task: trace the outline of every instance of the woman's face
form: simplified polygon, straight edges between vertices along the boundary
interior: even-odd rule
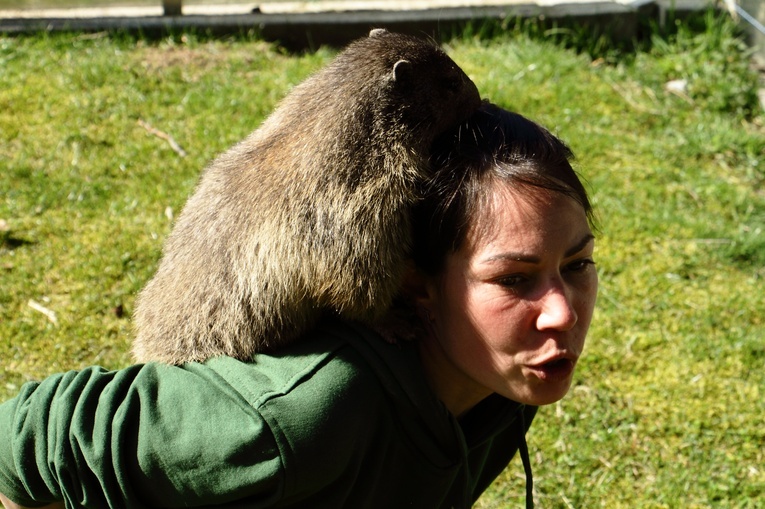
[[[426,371],[437,393],[452,411],[458,415],[494,392],[524,404],[543,405],[557,401],[568,392],[577,360],[582,353],[596,298],[597,275],[593,260],[594,239],[584,210],[576,201],[560,193],[524,186],[513,188],[497,182],[488,201],[475,219],[460,250],[447,256],[443,273],[425,282],[425,298],[419,301],[429,316],[429,333],[420,346]]]

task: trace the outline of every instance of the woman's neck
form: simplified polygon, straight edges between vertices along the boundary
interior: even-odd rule
[[[431,331],[417,339],[419,353],[426,378],[435,394],[456,418],[460,418],[481,401],[490,395],[491,391],[475,382],[450,361],[443,351],[435,335]]]

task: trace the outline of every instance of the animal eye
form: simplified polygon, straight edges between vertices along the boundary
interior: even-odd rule
[[[454,78],[449,78],[445,80],[444,85],[445,89],[451,92],[459,92],[461,85],[461,80]]]

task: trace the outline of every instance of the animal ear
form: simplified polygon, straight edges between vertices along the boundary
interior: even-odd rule
[[[387,29],[381,28],[373,28],[375,29],[371,29],[369,33],[369,37],[377,37],[382,36],[388,33]]]
[[[392,80],[395,82],[406,82],[411,74],[412,68],[412,64],[407,60],[403,59],[398,61],[393,65],[392,76]]]

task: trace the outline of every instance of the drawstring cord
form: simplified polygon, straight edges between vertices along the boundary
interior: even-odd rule
[[[522,434],[521,432],[520,453],[526,479],[526,509],[533,509],[534,505],[533,496],[533,480],[527,445],[525,436],[526,432],[525,413],[522,409],[520,414]]]

